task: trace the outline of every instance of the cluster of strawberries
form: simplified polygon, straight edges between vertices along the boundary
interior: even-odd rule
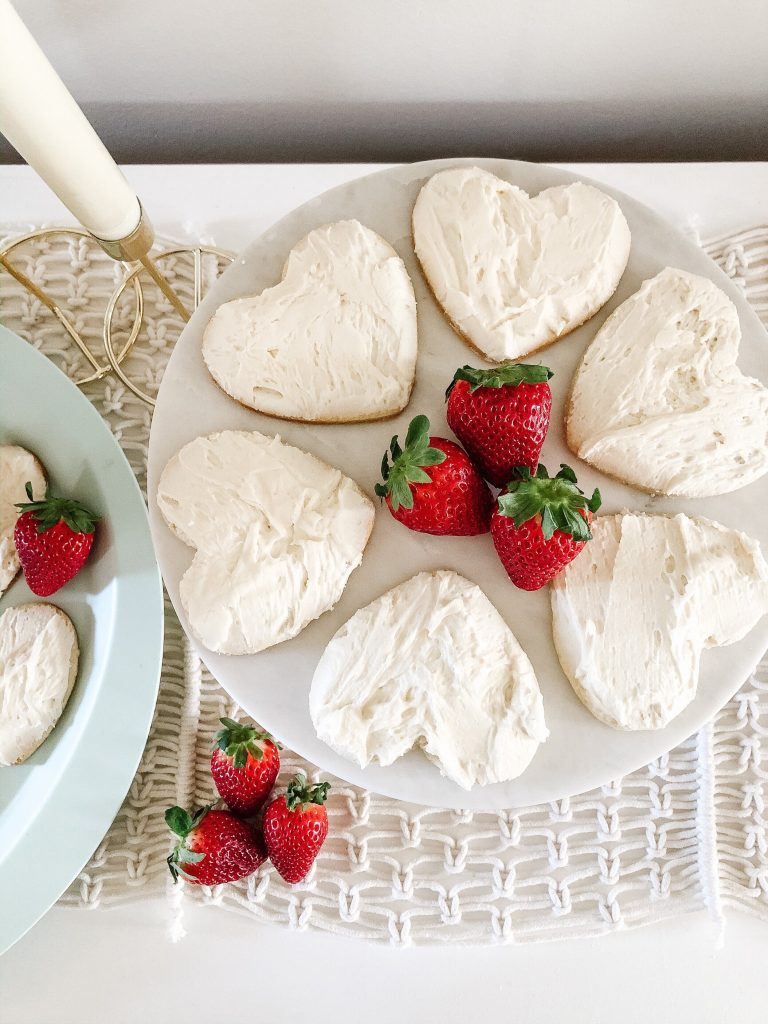
[[[268,733],[223,717],[210,762],[211,772],[217,791],[230,810],[213,809],[211,804],[193,814],[175,805],[166,811],[165,820],[179,841],[166,861],[175,882],[179,876],[194,884],[213,885],[236,881],[254,873],[268,858],[285,881],[294,885],[307,875],[328,833],[326,802],[330,782],[308,785],[305,775],[295,775],[285,792],[268,802],[280,768],[279,748]]]
[[[447,392],[447,422],[465,448],[448,439],[429,435],[429,420],[423,414],[412,419],[402,448],[395,436],[380,466],[384,483],[376,485],[376,494],[385,499],[394,518],[412,530],[437,535],[475,535],[490,532],[498,555],[512,582],[523,590],[537,590],[553,579],[579,552],[590,537],[589,525],[602,500],[597,489],[589,500],[578,487],[575,473],[565,464],[552,479],[538,459],[549,427],[552,399],[549,381],[553,373],[545,366],[508,363],[487,371],[466,366],[457,370]],[[496,497],[488,485],[503,489]]]

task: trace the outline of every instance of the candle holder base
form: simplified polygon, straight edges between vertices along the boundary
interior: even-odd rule
[[[113,363],[109,358],[105,364],[99,362],[78,330],[57,299],[47,292],[40,282],[32,279],[19,267],[14,257],[19,256],[26,245],[37,243],[49,244],[59,240],[74,240],[78,242],[92,238],[84,229],[51,227],[30,232],[13,239],[0,247],[0,268],[4,270],[20,284],[56,317],[70,339],[77,347],[93,371],[86,376],[75,378],[75,383],[80,387],[101,379],[113,371]],[[135,314],[126,340],[115,355],[115,363],[121,363],[129,353],[140,333],[144,310],[143,293],[138,280],[133,287],[135,306]]]
[[[134,352],[146,329],[147,288],[158,287],[167,301],[167,314],[185,323],[190,317],[187,304],[196,309],[202,299],[207,279],[215,277],[234,258],[230,252],[211,246],[180,245],[153,252],[154,234],[146,217],[143,213],[139,228],[126,240],[111,242],[98,239],[83,229],[51,227],[29,232],[5,242],[0,248],[0,273],[4,270],[58,320],[69,341],[77,347],[92,372],[71,377],[81,387],[113,374],[134,394],[150,406],[154,406],[154,398],[126,370],[126,358]],[[29,275],[24,268],[24,246],[47,250],[62,244],[84,246],[95,240],[103,250],[123,265],[123,273],[107,304],[101,340],[105,358],[100,360],[77,325],[78,317],[65,311],[65,303],[52,294],[54,283],[41,282],[39,274]],[[183,261],[186,279],[186,263],[189,259],[193,263],[188,297],[179,295],[163,266],[176,267]]]
[[[126,274],[109,301],[104,317],[103,340],[104,350],[111,369],[127,388],[153,408],[156,400],[125,373],[122,355],[126,342],[121,345],[116,339],[115,314],[123,296],[137,289],[143,294],[142,275],[147,275],[169,302],[173,310],[186,322],[189,318],[186,308],[162,271],[162,262],[183,257],[191,257],[193,262],[192,289],[192,309],[196,310],[202,300],[205,289],[204,261],[206,257],[216,265],[216,277],[220,271],[220,264],[230,264],[234,258],[233,254],[213,246],[177,246],[153,254],[151,259],[146,257],[137,265],[126,268]]]

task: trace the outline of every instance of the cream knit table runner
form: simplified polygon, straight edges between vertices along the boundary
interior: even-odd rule
[[[721,923],[725,908],[736,906],[768,920],[768,842],[765,813],[768,760],[762,760],[762,738],[768,735],[768,667],[766,663],[705,729],[649,766],[576,798],[500,813],[445,811],[379,797],[335,779],[329,804],[331,833],[309,877],[299,886],[287,887],[268,864],[243,883],[209,889],[171,885],[165,862],[170,844],[162,813],[169,804],[200,805],[213,797],[207,765],[219,716],[239,713],[188,646],[172,609],[167,603],[165,655],[157,709],[141,765],[118,816],[100,846],[61,901],[71,907],[109,907],[140,899],[167,900],[173,935],[182,936],[184,901],[193,900],[299,929],[320,929],[401,945],[413,943],[500,943],[602,933],[705,907]],[[87,243],[32,244],[18,258],[29,275],[53,292],[98,353],[104,307],[117,281],[118,267]],[[57,322],[8,276],[0,274],[0,320],[75,375],[81,356],[66,343]],[[757,228],[710,242],[705,248],[738,284],[768,326],[768,228]],[[112,428],[143,486],[151,411],[112,377],[85,390]],[[164,301],[148,292],[147,333],[127,363],[131,376],[155,390],[178,329]],[[326,776],[285,750],[281,782],[300,766],[315,780]],[[181,260],[168,269],[191,302],[190,268]]]

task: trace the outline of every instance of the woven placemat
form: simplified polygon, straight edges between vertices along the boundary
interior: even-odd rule
[[[168,900],[172,935],[183,935],[183,908],[188,899],[300,929],[321,929],[399,945],[455,942],[496,943],[597,934],[705,907],[722,923],[724,907],[735,906],[768,919],[768,841],[765,818],[766,763],[762,757],[762,738],[768,734],[768,667],[766,663],[705,729],[647,767],[576,798],[507,812],[487,813],[433,809],[379,797],[331,777],[330,836],[306,882],[289,888],[268,864],[243,883],[213,888],[171,886],[164,861],[170,846],[162,812],[169,804],[203,804],[214,795],[207,764],[219,716],[239,712],[191,650],[170,605],[166,602],[166,643],[159,699],[143,759],[120,813],[95,853],[61,901],[64,905],[94,909],[147,898]],[[87,241],[30,243],[14,256],[29,276],[52,292],[99,354],[103,311],[119,277],[119,268]],[[81,355],[67,344],[56,321],[9,277],[0,274],[0,317],[3,323],[46,353],[72,376],[84,369]],[[742,288],[764,322],[768,325],[768,228],[756,228],[707,243],[706,250]],[[113,430],[144,487],[151,410],[112,377],[84,389]],[[155,391],[179,328],[163,297],[147,291],[147,331],[126,364],[130,374],[149,391]],[[191,267],[181,257],[165,268],[178,289],[191,298]],[[285,750],[281,782],[300,766],[314,779],[329,777]],[[10,238],[28,226],[1,229]],[[117,321],[129,328],[127,307]]]

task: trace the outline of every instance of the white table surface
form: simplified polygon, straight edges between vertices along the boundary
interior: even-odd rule
[[[167,938],[167,909],[162,901],[118,910],[89,912],[56,908],[0,960],[0,1024],[120,1024],[142,1020],[149,1024],[183,1017],[255,1019],[266,1016],[292,1024],[304,1014],[318,1024],[345,1019],[371,1024],[418,1021],[515,1020],[525,1024],[630,1024],[653,1021],[662,1024],[757,1024],[766,1017],[765,956],[768,945],[768,927],[744,915],[729,911],[724,946],[717,950],[715,930],[703,913],[599,939],[500,948],[395,950],[314,933],[300,934],[212,908],[191,907],[186,910],[187,938],[175,946]],[[219,166],[126,167],[126,172],[160,233],[207,237],[223,247],[238,249],[274,220],[309,196],[373,168],[368,165]],[[682,226],[694,224],[704,238],[768,220],[768,163],[585,165],[572,168],[628,191]],[[58,202],[26,167],[0,167],[0,224],[72,221]]]

